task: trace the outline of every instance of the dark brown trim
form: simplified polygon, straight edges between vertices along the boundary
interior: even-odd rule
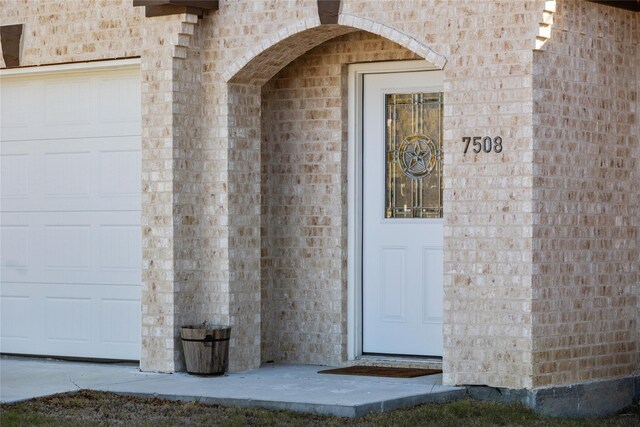
[[[217,10],[219,6],[219,0],[133,0],[133,6],[149,6],[172,5],[192,7],[198,8],[206,10]]]
[[[640,12],[640,0],[587,0],[587,1],[600,4],[605,5],[612,7],[624,9],[636,12]]]
[[[198,17],[203,17],[203,10],[198,8],[191,8],[186,6],[172,5],[160,5],[156,6],[145,6],[145,16],[148,17],[163,16],[187,13],[198,15]]]
[[[219,0],[133,0],[133,7],[144,6],[145,8],[145,16],[148,17],[171,15],[185,13],[194,14],[199,17],[203,16],[205,10],[217,10],[219,6]]]
[[[7,68],[19,67],[20,63],[20,50],[21,38],[23,30],[23,24],[16,24],[14,25],[6,25],[0,26],[0,41],[2,48],[3,59]]]
[[[321,24],[337,24],[341,5],[341,0],[317,0],[318,12]]]

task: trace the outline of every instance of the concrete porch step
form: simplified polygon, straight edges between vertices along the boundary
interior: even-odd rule
[[[33,359],[1,358],[0,363],[1,380],[0,397],[1,402],[13,402],[56,393],[81,389],[106,391],[127,395],[157,397],[166,399],[198,402],[240,407],[258,407],[348,417],[358,417],[375,412],[385,412],[429,402],[442,403],[465,397],[465,388],[442,386],[441,374],[407,379],[318,374],[317,371],[328,367],[307,365],[268,365],[255,370],[216,377],[193,376],[185,373],[169,374],[143,373],[134,365],[113,365]]]

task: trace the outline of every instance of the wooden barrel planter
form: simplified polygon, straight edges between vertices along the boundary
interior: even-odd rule
[[[222,375],[228,368],[229,338],[230,340],[230,327],[218,325],[204,325],[200,326],[186,326],[181,328],[181,336],[186,364],[187,372],[194,374],[205,375]]]

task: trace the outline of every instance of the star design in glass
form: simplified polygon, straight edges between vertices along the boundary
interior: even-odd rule
[[[412,151],[407,150],[405,153],[409,159],[407,166],[408,169],[413,172],[421,172],[427,170],[427,161],[431,154],[431,152],[423,141],[419,140],[414,142]]]

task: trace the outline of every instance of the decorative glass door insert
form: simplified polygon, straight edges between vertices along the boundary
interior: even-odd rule
[[[385,103],[386,128],[385,137],[385,177],[386,181],[385,198],[385,218],[442,218],[442,93],[404,93],[402,94],[385,94]]]

